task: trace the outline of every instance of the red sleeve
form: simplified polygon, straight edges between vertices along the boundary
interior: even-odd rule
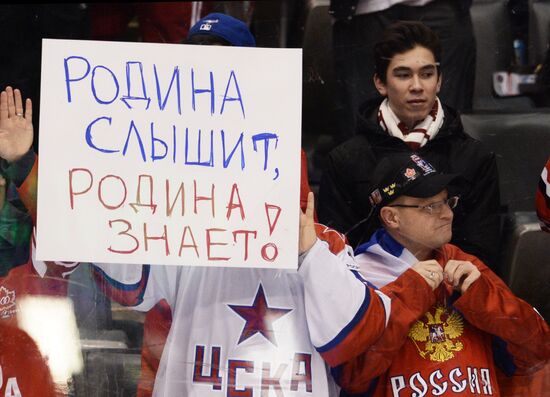
[[[0,395],[5,396],[53,397],[63,395],[56,391],[55,385],[50,374],[50,369],[45,358],[44,358],[35,342],[27,333],[20,329],[6,324],[0,324],[0,344],[2,347],[0,350],[0,381]]]
[[[339,232],[324,225],[317,223],[315,223],[316,234],[319,239],[327,243],[331,252],[336,255],[339,255],[340,253],[348,248],[347,241],[345,236]]]
[[[170,306],[165,300],[161,300],[146,314],[143,329],[143,336],[141,362],[141,372],[136,396],[141,397],[152,396],[157,371],[159,367],[160,361],[172,322],[172,315]]]
[[[137,306],[143,302],[143,296],[145,292],[149,278],[150,269],[150,265],[141,265],[141,278],[136,282],[132,284],[127,284],[116,280],[108,276],[106,272],[98,266],[94,265],[92,268],[92,273],[95,281],[102,293],[111,299],[125,306]]]
[[[332,367],[355,360],[358,354],[362,350],[357,350],[362,346],[372,346],[384,331],[385,310],[379,296],[370,287],[367,292],[368,296],[366,300],[367,304],[366,309],[358,312],[356,317],[358,321],[353,321],[353,329],[347,333],[344,329],[342,335],[337,337],[338,343],[332,344],[327,348],[317,348],[323,359]]]
[[[506,350],[513,358],[513,363],[516,369],[516,373],[524,373],[539,369],[550,359],[550,329],[545,321],[531,305],[515,296],[505,283],[477,258],[464,253],[452,245],[450,249],[457,251],[460,254],[451,253],[452,257],[470,261],[480,270],[481,275],[460,298],[456,300],[454,305],[469,323],[482,330],[503,340],[506,344]]]
[[[427,283],[413,269],[409,269],[393,282],[381,288],[381,291],[391,299],[391,315],[385,330],[380,338],[366,350],[350,361],[337,368],[334,372],[337,381],[342,388],[351,393],[358,393],[367,391],[372,380],[385,372],[390,366],[402,347],[412,326],[435,302],[435,295]]]
[[[353,264],[352,250],[346,243],[345,236],[330,228],[316,223],[316,230],[319,240],[310,250],[299,271],[304,279],[304,297],[310,337],[316,349],[327,363],[334,367],[354,358],[358,353],[358,346],[369,346],[379,338],[385,328],[387,316],[390,316],[380,295],[350,268]]]

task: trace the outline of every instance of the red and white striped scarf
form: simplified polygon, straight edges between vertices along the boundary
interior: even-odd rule
[[[413,129],[409,129],[404,123],[400,121],[390,107],[387,97],[382,103],[379,108],[378,117],[378,121],[381,127],[390,135],[398,138],[404,141],[413,151],[425,145],[428,141],[436,136],[442,126],[444,118],[444,111],[437,97],[430,112],[425,119],[416,125]]]

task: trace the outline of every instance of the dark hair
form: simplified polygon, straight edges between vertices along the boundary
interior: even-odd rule
[[[182,41],[182,44],[206,45],[214,45],[231,46],[231,43],[221,37],[213,35],[207,34],[196,34]]]
[[[417,46],[423,47],[431,51],[434,55],[435,61],[439,63],[441,54],[440,42],[436,33],[421,22],[413,21],[400,21],[392,24],[387,27],[383,34],[382,40],[375,44],[374,50],[375,58],[375,72],[379,79],[385,84],[387,75],[387,70],[391,60],[395,55],[403,53],[413,49]],[[437,68],[438,74],[441,72],[438,64]]]

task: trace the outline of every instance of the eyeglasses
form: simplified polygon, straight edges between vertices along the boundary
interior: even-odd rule
[[[397,204],[387,206],[389,207],[396,207],[413,208],[417,208],[425,211],[431,214],[439,214],[443,211],[443,206],[446,205],[451,209],[456,208],[459,200],[459,196],[454,196],[444,200],[436,202],[426,205],[411,205]]]

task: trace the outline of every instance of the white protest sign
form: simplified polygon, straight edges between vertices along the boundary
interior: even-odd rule
[[[301,124],[301,50],[61,40],[43,40],[40,114],[37,257],[44,260],[244,267],[296,268],[298,249]]]

